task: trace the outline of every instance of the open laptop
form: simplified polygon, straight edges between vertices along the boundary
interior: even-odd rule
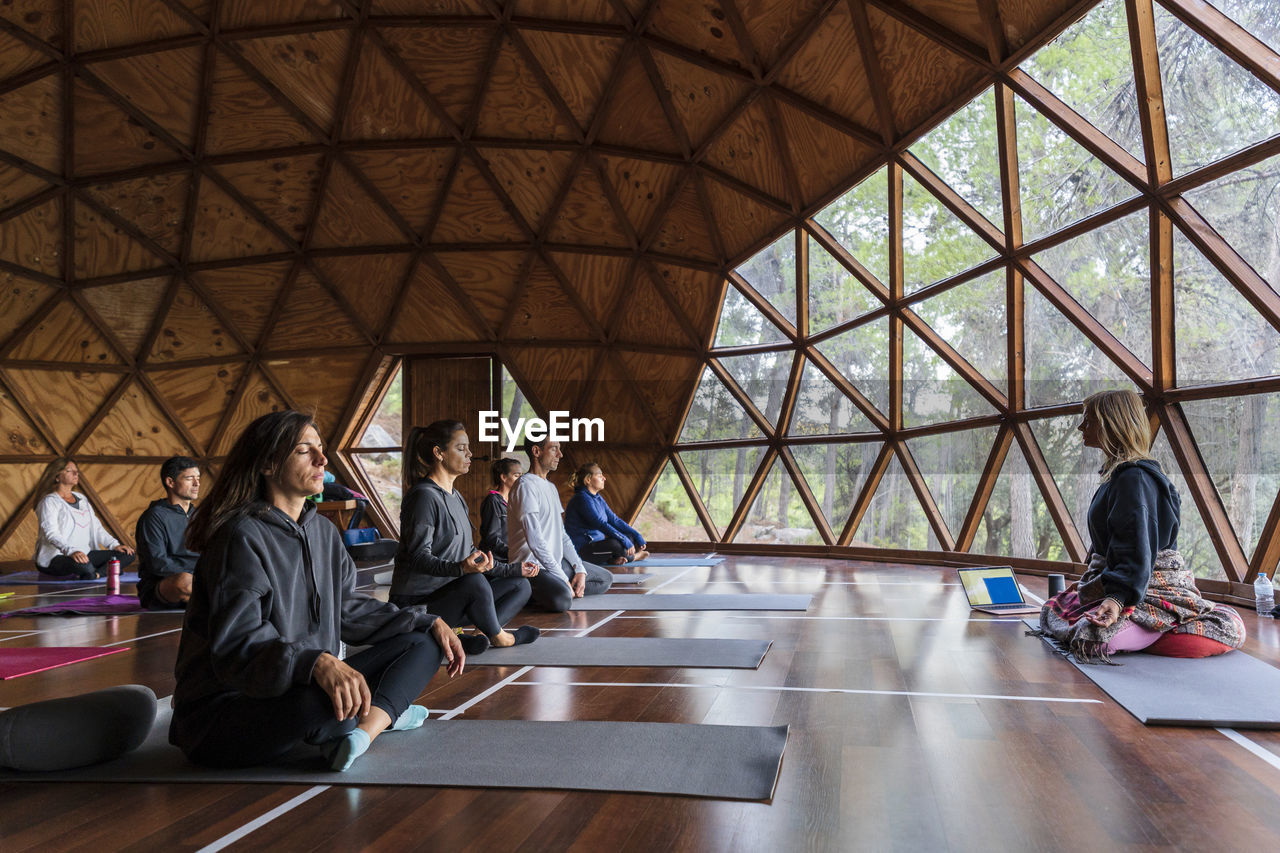
[[[1010,566],[995,566],[964,569],[959,569],[958,573],[970,605],[974,610],[995,614],[1038,614],[1041,606],[1026,601]]]

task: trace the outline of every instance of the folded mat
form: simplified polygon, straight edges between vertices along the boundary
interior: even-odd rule
[[[586,637],[576,638],[544,636],[533,643],[505,648],[492,647],[479,655],[468,657],[467,664],[473,666],[529,665],[550,666],[582,666],[696,667],[757,669],[772,642],[768,640]]]
[[[620,565],[630,567],[656,566],[675,567],[708,567],[718,565],[726,560],[723,556],[709,556],[705,557],[691,556],[676,556],[666,557],[652,556],[641,561],[631,561]]]
[[[1045,642],[1061,654],[1109,696],[1146,725],[1280,729],[1280,670],[1240,650],[1213,657],[1195,659],[1175,658],[1141,653],[1116,653],[1111,658],[1118,666],[1102,664],[1081,664],[1046,637]],[[1024,624],[1038,629],[1038,620],[1025,619]]]
[[[778,610],[801,611],[807,610],[813,596],[806,594],[755,594],[751,593],[725,594],[607,594],[591,595],[573,600],[571,609],[575,611],[622,610],[708,610]]]
[[[429,720],[421,729],[383,734],[346,774],[328,771],[316,747],[303,747],[273,765],[241,769],[205,769],[188,763],[180,751],[166,742],[171,711],[166,704],[160,708],[150,736],[139,749],[111,762],[67,771],[26,773],[0,768],[0,781],[135,782],[164,783],[228,783],[384,785],[576,790],[669,794],[731,799],[766,800],[772,797],[788,732],[787,727],[733,726],[601,721]]]
[[[59,584],[106,584],[106,578],[89,579],[48,575],[32,570],[12,573],[0,574],[0,585]],[[139,579],[137,572],[122,572],[120,578],[121,583],[137,583]]]
[[[91,615],[106,614],[117,615],[150,612],[143,608],[138,598],[131,595],[104,595],[87,597],[0,613],[0,618],[19,616],[58,615],[64,616],[75,615]],[[174,609],[166,612],[183,613],[181,609]]]
[[[18,648],[4,646],[0,648],[0,679],[10,679],[117,653],[127,651],[127,647],[26,647]]]

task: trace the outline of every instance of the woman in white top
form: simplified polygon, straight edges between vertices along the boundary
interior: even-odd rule
[[[78,468],[72,460],[57,460],[52,467],[55,489],[36,505],[39,528],[34,561],[41,573],[59,576],[75,576],[85,579],[93,579],[105,575],[107,564],[113,557],[119,559],[123,568],[135,560],[133,549],[115,539],[100,523],[86,497],[72,488],[79,482]]]

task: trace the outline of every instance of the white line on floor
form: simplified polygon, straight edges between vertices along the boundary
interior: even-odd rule
[[[100,647],[105,648],[121,645],[159,636],[170,634],[182,631],[181,627],[176,628],[151,634],[134,637],[110,643],[104,644]]]
[[[649,594],[682,578],[696,567],[690,567],[677,574],[671,578],[656,586],[645,590],[645,594]]]
[[[37,635],[43,632],[35,631],[13,635],[0,638],[0,642],[2,642],[14,639],[18,639]]]
[[[1234,729],[1228,728],[1216,728],[1217,731],[1274,767],[1280,770],[1280,757]]]
[[[1080,704],[1103,704],[1102,700],[1065,697],[1033,697],[991,694],[974,694],[909,691],[875,690],[776,686],[763,686],[702,683],[591,682],[517,681],[511,683],[521,686],[572,686],[599,687],[700,688],[774,692],[831,693],[859,695],[875,695],[954,699],[986,699],[1033,702],[1054,702]]]
[[[198,853],[216,853],[243,838],[254,831],[278,817],[304,803],[330,788],[328,785],[316,785],[288,801],[265,813],[256,819],[238,828],[207,845],[199,849]]]
[[[461,714],[476,704],[492,695],[512,682],[517,678],[533,670],[534,666],[526,666],[473,697],[466,702],[443,714],[439,719],[450,720]]]

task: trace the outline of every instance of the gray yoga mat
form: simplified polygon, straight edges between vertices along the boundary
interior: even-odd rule
[[[613,585],[624,584],[640,584],[645,582],[653,577],[653,575],[640,573],[629,574],[625,573],[612,573]]]
[[[1280,670],[1239,650],[1217,656],[1197,659],[1175,658],[1139,653],[1122,653],[1111,656],[1121,666],[1082,664],[1069,654],[1063,656],[1108,695],[1145,725],[1165,725],[1267,729],[1280,729]],[[1022,620],[1030,627],[1038,628],[1038,621]],[[1055,644],[1046,639],[1050,646],[1061,653]]]
[[[394,570],[393,569],[373,575],[373,583],[384,586],[389,586],[392,582]]]
[[[725,561],[725,558],[720,556],[704,557],[691,556],[687,557],[664,557],[652,556],[641,561],[634,561],[620,564],[629,567],[659,566],[668,567],[708,567],[717,565]]]
[[[69,771],[31,774],[0,768],[0,781],[131,782],[168,783],[235,783],[423,786],[576,790],[669,794],[744,800],[771,799],[787,738],[787,727],[730,726],[632,722],[481,720],[430,720],[417,731],[384,733],[346,774],[327,770],[315,747],[300,748],[282,761],[266,767],[227,770],[202,768],[189,764],[179,750],[166,742],[171,709],[162,705],[148,740],[138,750],[114,761]]]
[[[770,610],[803,611],[809,607],[812,596],[807,594],[756,594],[750,593],[728,594],[607,594],[589,595],[572,601],[571,611],[632,610],[672,611],[676,610],[699,611],[730,610]]]
[[[757,669],[772,642],[766,640],[658,638],[634,637],[623,638],[605,637],[549,637],[544,635],[532,644],[501,648],[490,648],[480,655],[468,657],[468,666],[538,665],[543,666],[619,666],[691,668],[695,667]]]

